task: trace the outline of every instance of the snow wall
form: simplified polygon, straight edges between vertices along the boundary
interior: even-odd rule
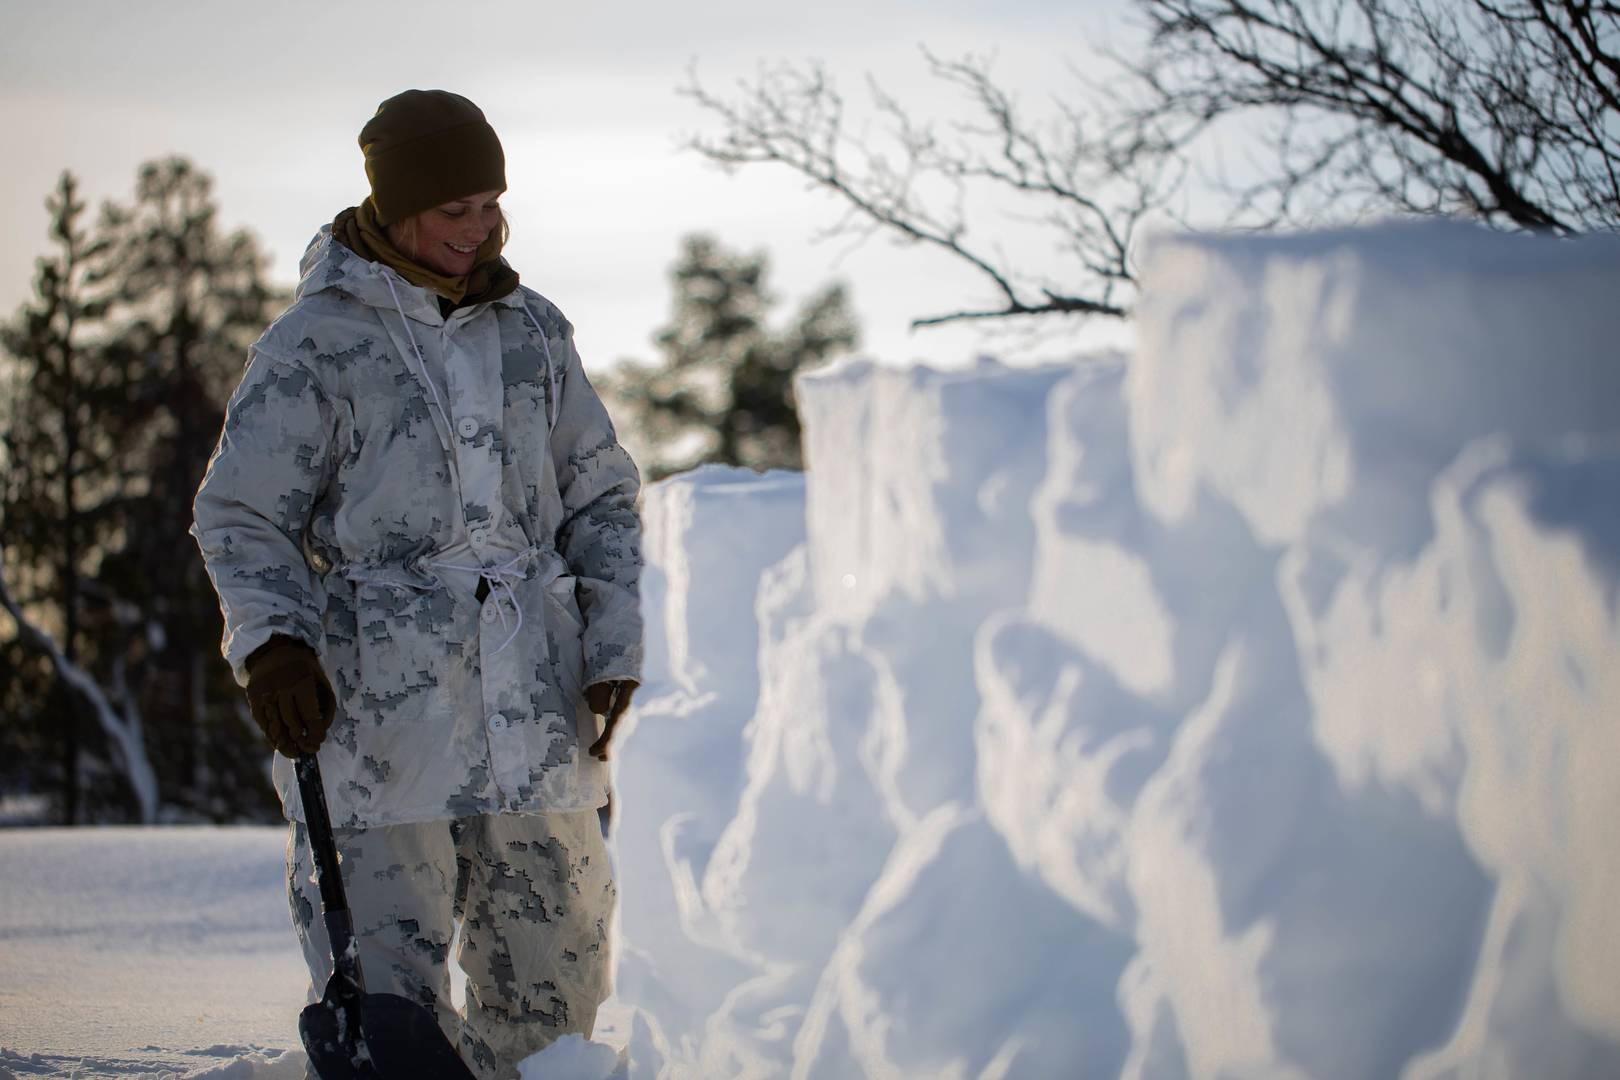
[[[1612,1077],[1620,1062],[1620,243],[1507,238],[1455,225],[1274,238],[1161,239],[1146,256],[1138,354],[1039,369],[896,370],[855,363],[801,379],[808,473],[694,472],[648,490],[650,674],[619,760],[620,1002],[632,1008],[633,1077]]]

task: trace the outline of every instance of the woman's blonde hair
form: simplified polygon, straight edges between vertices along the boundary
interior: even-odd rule
[[[418,255],[417,250],[419,239],[418,221],[420,217],[436,208],[431,208],[385,227],[385,232],[389,239],[400,252],[414,259]],[[510,236],[510,224],[503,208],[500,207],[497,227],[499,231],[503,249]]]

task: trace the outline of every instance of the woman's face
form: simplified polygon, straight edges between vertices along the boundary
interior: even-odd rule
[[[448,202],[417,215],[416,248],[408,254],[428,268],[449,276],[467,274],[473,267],[477,250],[500,222],[499,191],[489,191]]]

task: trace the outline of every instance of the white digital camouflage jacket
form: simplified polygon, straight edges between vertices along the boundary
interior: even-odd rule
[[[550,302],[528,288],[442,317],[435,295],[358,256],[322,231],[306,252],[295,302],[255,344],[194,506],[196,537],[225,615],[224,655],[245,685],[244,658],[277,633],[301,639],[316,649],[336,691],[336,718],[319,755],[335,824],[361,827],[489,813],[592,809],[608,798],[608,768],[584,752],[599,732],[581,691],[596,681],[640,677],[638,474],[583,372],[570,325]],[[289,817],[301,817],[289,761],[277,754],[274,779]]]

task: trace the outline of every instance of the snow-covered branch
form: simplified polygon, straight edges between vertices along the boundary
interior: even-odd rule
[[[2,574],[0,574],[0,603],[16,622],[21,640],[49,659],[58,676],[90,709],[113,746],[135,801],[140,822],[147,823],[155,821],[158,802],[158,787],[155,773],[147,755],[141,718],[133,696],[123,684],[121,668],[116,696],[122,708],[115,707],[112,698],[87,670],[67,658],[51,635],[28,618],[11,594]]]

